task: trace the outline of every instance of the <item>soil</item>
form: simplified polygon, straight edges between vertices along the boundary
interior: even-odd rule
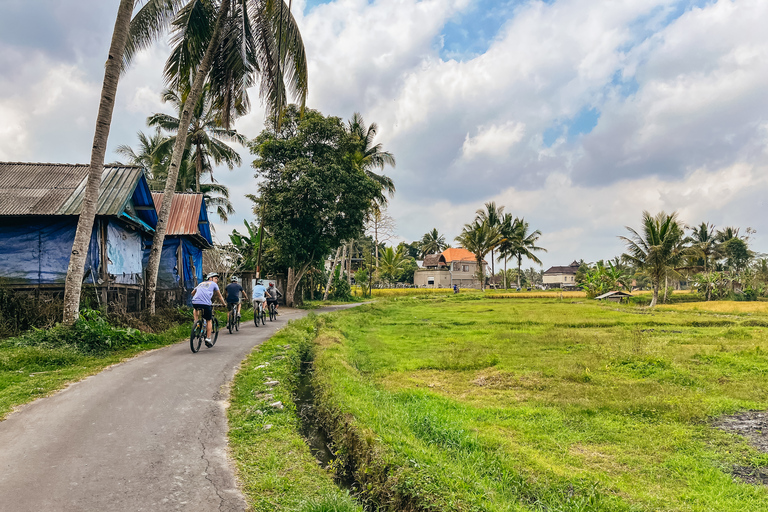
[[[729,416],[720,417],[713,425],[727,432],[734,433],[745,437],[751,446],[764,453],[768,453],[768,411],[748,411]],[[768,467],[752,467],[735,465],[732,469],[732,475],[748,483],[768,485]]]

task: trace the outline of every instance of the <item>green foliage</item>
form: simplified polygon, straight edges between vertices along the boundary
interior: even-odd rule
[[[318,261],[345,241],[356,238],[361,232],[364,218],[373,200],[380,192],[380,186],[366,175],[353,158],[356,142],[347,131],[339,118],[325,116],[314,110],[305,110],[302,118],[299,108],[292,105],[284,112],[283,121],[277,133],[274,125],[262,132],[249,146],[256,158],[253,165],[258,176],[264,179],[260,183],[256,209],[271,234],[283,264],[301,271],[302,267]]]
[[[338,266],[334,275],[330,292],[329,293],[329,299],[336,301],[347,301],[352,300],[351,288],[348,282],[340,272],[340,266]]]
[[[35,299],[32,295],[16,292],[4,286],[0,280],[0,338],[20,334],[34,327],[42,328],[49,327],[61,321],[63,306],[61,301],[48,298]]]

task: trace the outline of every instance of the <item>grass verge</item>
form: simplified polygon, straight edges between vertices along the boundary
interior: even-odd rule
[[[309,512],[361,512],[362,510],[348,494],[340,490],[334,483],[332,473],[320,467],[301,435],[299,421],[293,396],[299,382],[302,362],[308,359],[315,335],[315,316],[290,323],[262,345],[256,348],[244,362],[234,380],[230,395],[229,420],[229,442],[232,456],[236,461],[240,480],[249,505],[254,512],[292,511]]]
[[[336,445],[337,467],[354,475],[365,501],[384,510],[507,511],[764,511],[768,502],[768,488],[746,483],[734,475],[737,467],[768,469],[768,455],[751,448],[744,439],[710,426],[713,418],[738,411],[768,408],[768,332],[762,324],[767,318],[759,313],[734,319],[704,312],[645,309],[593,302],[525,299],[513,301],[473,300],[459,296],[436,299],[409,298],[373,304],[318,318],[314,380],[320,412]]]

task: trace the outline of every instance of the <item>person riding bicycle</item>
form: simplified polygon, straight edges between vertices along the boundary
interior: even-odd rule
[[[227,303],[228,307],[231,304],[237,304],[237,318],[241,318],[241,302],[240,297],[247,299],[247,296],[242,287],[238,282],[236,277],[232,275],[230,284],[225,287]]]
[[[206,321],[207,329],[205,343],[207,347],[211,348],[212,316],[212,299],[214,296],[222,303],[226,303],[218,287],[218,274],[214,272],[207,275],[206,281],[202,282],[191,292],[192,296],[192,303],[194,310],[194,320],[198,321],[198,310],[202,311],[203,317]]]
[[[274,304],[275,308],[275,312],[277,312],[278,306],[278,298],[282,295],[279,290],[275,287],[273,282],[269,282],[269,285],[266,291],[267,303],[268,308],[270,304]]]
[[[266,300],[266,287],[264,286],[262,281],[258,281],[257,285],[253,287],[252,296],[252,300],[254,304],[255,311],[258,312],[258,307],[259,303],[264,303]]]

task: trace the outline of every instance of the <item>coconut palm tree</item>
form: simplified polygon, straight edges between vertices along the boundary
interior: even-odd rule
[[[478,267],[478,274],[483,291],[484,289],[485,280],[484,271],[484,258],[492,248],[497,246],[503,237],[499,228],[490,226],[488,223],[481,222],[476,219],[473,223],[465,225],[461,234],[456,237],[456,241],[464,248],[473,253],[475,256]]]
[[[93,142],[85,192],[71,252],[65,285],[63,323],[69,325],[73,324],[79,316],[79,307],[85,262],[92,233],[104,164],[104,160],[121,67],[127,42],[131,17],[134,6],[134,0],[121,0],[119,6],[108,55],[105,66],[105,71]]]
[[[356,150],[353,156],[356,163],[368,176],[380,186],[382,192],[377,200],[379,204],[387,203],[385,192],[391,197],[395,191],[395,186],[392,179],[383,174],[375,173],[374,169],[383,170],[387,164],[395,168],[396,164],[395,158],[389,151],[384,151],[381,143],[373,143],[379,127],[375,122],[366,127],[365,122],[360,113],[355,112],[348,122],[348,132],[352,135]]]
[[[479,208],[476,212],[477,218],[480,222],[488,223],[489,227],[501,229],[502,223],[504,219],[503,215],[504,206],[496,206],[495,202],[492,201],[485,204],[485,210]],[[491,247],[491,275],[495,275],[494,260],[495,262],[494,251],[495,247]],[[499,243],[504,242],[503,235]]]
[[[690,245],[694,255],[703,259],[703,266],[704,274],[708,276],[710,269],[710,262],[718,256],[719,252],[719,242],[714,225],[703,222],[697,227],[694,227],[690,236],[684,241]],[[706,281],[705,299],[709,302],[711,294],[711,288],[709,278]]]
[[[424,234],[418,246],[419,252],[422,259],[430,254],[440,253],[450,246],[446,243],[444,235],[440,235],[437,229],[435,228],[425,234]]]
[[[542,261],[533,253],[541,251],[547,252],[546,248],[536,246],[536,242],[543,235],[539,229],[529,232],[529,224],[524,218],[520,219],[516,218],[512,225],[511,242],[508,252],[509,256],[517,258],[518,266],[518,275],[517,288],[521,287],[520,279],[522,262],[523,257],[529,259],[538,265],[542,265]]]
[[[137,132],[139,142],[137,151],[127,145],[121,145],[117,147],[116,153],[125,156],[132,165],[137,165],[143,167],[148,173],[148,181],[152,189],[155,179],[155,175],[161,175],[165,180],[170,154],[167,147],[167,138],[161,132],[158,127],[153,134],[147,135],[141,131]]]
[[[256,74],[260,79],[259,89],[269,114],[280,115],[287,103],[286,88],[305,105],[307,90],[307,66],[303,43],[295,20],[283,0],[187,0],[148,0],[131,22],[131,37],[126,54],[127,63],[140,49],[150,46],[168,27],[173,27],[172,42],[174,46],[165,68],[165,78],[171,89],[178,91],[189,89],[181,114],[164,192],[168,197],[174,192],[194,109],[206,82],[210,82],[215,101],[224,113],[225,127],[229,127],[230,114],[246,108],[246,89],[255,82]],[[170,200],[162,204],[147,268],[148,310],[155,313],[155,293],[161,253],[170,213]]]
[[[233,129],[224,128],[220,111],[214,103],[214,98],[210,91],[210,84],[206,84],[194,109],[191,124],[188,131],[186,147],[191,151],[190,158],[194,161],[195,177],[194,191],[199,193],[201,189],[201,176],[206,169],[209,173],[213,184],[213,164],[220,165],[224,164],[231,170],[242,163],[240,156],[236,150],[227,145],[226,141],[245,145],[248,139]],[[163,113],[156,113],[148,118],[147,125],[161,128],[170,133],[177,133],[179,126],[179,118]],[[180,96],[168,88],[162,95],[163,102],[169,102],[178,110],[182,109],[187,91]],[[165,143],[169,150],[175,144],[176,135],[167,138]]]
[[[386,281],[393,283],[404,268],[407,262],[407,259],[402,246],[398,246],[396,250],[391,247],[386,247],[381,256],[379,271],[382,277]]]
[[[658,294],[661,282],[667,275],[668,271],[679,259],[684,254],[683,237],[683,227],[677,216],[677,212],[668,215],[664,210],[653,216],[645,210],[642,217],[642,226],[639,232],[627,225],[626,229],[631,233],[631,237],[620,236],[627,246],[628,252],[622,256],[639,267],[651,278],[653,290],[653,296],[650,307],[655,306],[658,301]]]

